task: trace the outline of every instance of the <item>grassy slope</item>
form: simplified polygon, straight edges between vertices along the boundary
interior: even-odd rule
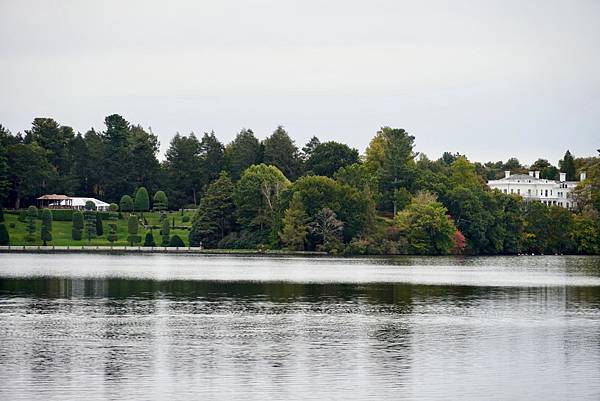
[[[108,232],[108,221],[104,221],[104,236],[92,239],[89,243],[86,238],[80,241],[76,241],[71,238],[72,222],[54,221],[52,227],[52,232],[53,240],[48,245],[68,246],[93,245],[110,246],[110,242],[106,239]],[[36,226],[35,241],[30,242],[25,239],[26,235],[26,223],[17,221],[18,216],[14,214],[5,213],[5,223],[10,235],[10,245],[41,245],[40,234],[41,220],[36,220]],[[129,245],[127,242],[127,214],[124,213],[123,219],[117,220],[117,230],[119,240],[113,245]],[[182,216],[180,212],[173,212],[169,214],[169,223],[172,224],[172,218],[175,217],[175,222],[176,226],[190,226],[193,212],[185,212],[184,215],[190,216],[190,221],[186,223],[182,222]],[[170,234],[173,235],[177,234],[188,246],[188,235],[189,231],[185,229],[171,229]],[[159,225],[159,214],[154,212],[144,214],[150,225]],[[156,244],[160,245],[161,238],[158,230],[154,229],[153,233]],[[143,241],[147,231],[140,227],[139,234],[143,240],[139,245],[143,245]],[[11,223],[15,223],[15,228],[10,227]]]

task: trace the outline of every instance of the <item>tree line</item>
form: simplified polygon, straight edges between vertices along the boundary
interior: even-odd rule
[[[551,253],[598,253],[600,249],[600,157],[576,158],[568,151],[556,167],[542,158],[527,168],[541,171],[541,178],[557,179],[559,172],[566,172],[568,180],[575,180],[579,171],[587,171],[587,180],[579,185],[575,193],[578,209],[572,211],[535,202],[524,203],[520,197],[489,190],[485,180],[500,178],[505,170],[524,173],[528,169],[515,158],[497,162],[471,162],[462,154],[447,152],[434,161],[414,150],[415,138],[403,129],[384,127],[375,134],[364,155],[342,143],[320,141],[316,136],[300,149],[281,126],[261,142],[250,129],[242,129],[231,143],[223,144],[214,133],[174,135],[163,161],[157,159],[159,143],[156,135],[138,125],[132,125],[119,115],[106,116],[104,131],[90,130],[83,135],[48,118],[35,118],[30,130],[14,135],[0,125],[0,200],[5,207],[17,208],[31,203],[43,192],[95,197],[119,204],[121,211],[134,211],[140,187],[145,188],[144,200],[161,210],[187,208],[197,208],[189,235],[190,245],[227,248],[280,248],[364,254],[432,254],[463,253],[478,254]],[[155,194],[151,201],[147,192]]]

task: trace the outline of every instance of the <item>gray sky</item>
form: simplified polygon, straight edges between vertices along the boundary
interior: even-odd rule
[[[449,1],[350,0],[176,1],[50,1],[0,0],[0,122],[14,132],[29,128],[34,116],[49,116],[84,133],[91,126],[103,130],[103,117],[114,112],[159,134],[163,152],[174,133],[214,131],[222,141],[229,142],[242,127],[251,128],[262,139],[282,123],[300,147],[314,134],[322,140],[340,140],[363,151],[380,125],[400,126],[416,136],[417,149],[435,159],[444,151],[458,151],[480,161],[505,159],[514,156],[527,163],[540,156],[556,162],[568,147],[576,156],[595,155],[600,143],[600,1],[569,0],[563,1]]]

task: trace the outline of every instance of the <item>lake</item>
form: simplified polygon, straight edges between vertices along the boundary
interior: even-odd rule
[[[448,258],[298,258],[179,255],[0,254],[0,400],[202,399],[361,400],[371,399],[426,400],[600,399],[600,258],[563,256]]]

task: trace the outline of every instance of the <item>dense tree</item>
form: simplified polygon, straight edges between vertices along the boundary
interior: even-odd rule
[[[164,168],[168,185],[171,207],[177,209],[191,203],[197,204],[198,193],[201,189],[204,181],[202,173],[202,163],[200,143],[193,133],[188,136],[183,136],[177,133],[171,141],[170,146],[165,155],[166,159],[164,163]]]
[[[217,138],[213,132],[209,133],[205,133],[200,142],[200,154],[202,175],[203,177],[202,185],[204,189],[213,181],[217,179],[224,166],[224,146]]]
[[[291,179],[295,179],[300,175],[302,163],[300,157],[297,147],[282,126],[278,126],[271,136],[267,138],[263,141],[264,150],[263,163],[275,166],[287,177]]]
[[[239,181],[235,186],[234,199],[237,215],[237,221],[243,229],[260,233],[264,235],[268,234],[274,218],[278,199],[282,191],[290,185],[290,182],[278,168],[270,165],[261,164],[259,165],[254,165],[245,170]]]
[[[43,245],[46,246],[48,241],[52,241],[52,222],[53,218],[52,213],[50,209],[46,208],[42,210],[41,219],[42,220],[41,227],[41,240],[43,241]]]
[[[574,216],[573,223],[572,237],[576,253],[577,252],[583,254],[600,254],[600,213],[596,210],[592,208],[584,209],[580,214]]]
[[[152,191],[156,189],[161,173],[161,169],[160,164],[156,156],[159,150],[159,143],[158,138],[150,129],[148,133],[140,126],[131,126],[128,136],[128,154],[130,181],[132,187],[145,187]],[[113,200],[118,198],[110,198]]]
[[[332,250],[338,250],[337,248],[341,246],[342,235],[344,223],[336,218],[337,216],[335,212],[328,208],[323,208],[315,214],[311,223],[310,224],[310,231],[319,238],[322,243],[321,249],[329,251]],[[298,196],[298,193],[293,194]]]
[[[316,214],[327,208],[331,209],[344,224],[343,239],[347,242],[352,238],[365,232],[373,220],[373,206],[366,192],[358,190],[350,186],[342,184],[327,177],[315,176],[306,176],[298,179],[284,194],[281,204],[283,209],[287,208],[294,194],[299,193],[307,215],[312,221]],[[308,238],[312,248],[315,244],[315,238]]]
[[[222,172],[217,180],[210,184],[193,219],[189,237],[190,246],[202,246],[208,248],[214,248],[227,235],[232,231],[234,224],[234,208],[233,197],[234,187],[227,173]]]
[[[560,171],[566,173],[566,177],[567,181],[574,181],[577,179],[576,174],[576,168],[574,159],[572,155],[568,149],[563,158],[559,163]]]
[[[547,248],[549,232],[549,215],[547,206],[538,201],[528,203],[525,212],[524,235],[524,244],[525,250],[529,253],[544,253]]]
[[[395,199],[396,190],[400,188],[413,189],[416,168],[414,159],[417,155],[414,151],[414,136],[409,135],[404,129],[395,129],[388,127],[383,127],[372,140],[366,152],[366,163],[372,173],[378,177],[379,189],[382,195],[381,200],[381,205],[382,209],[390,211],[396,210],[397,206]]]
[[[303,161],[307,161],[311,156],[315,148],[321,143],[319,139],[315,136],[313,136],[302,149],[301,157]]]
[[[46,151],[38,145],[34,143],[32,144],[18,144],[12,145],[7,148],[10,181],[12,182],[12,187],[15,209],[20,208],[23,198],[33,198],[39,196],[44,192],[46,184],[50,178],[54,171],[52,167],[48,162],[46,158]]]
[[[300,193],[296,192],[293,196],[289,206],[285,212],[282,224],[282,229],[279,234],[281,241],[286,248],[290,250],[304,250],[306,240],[309,230],[308,221],[308,217],[305,212]]]
[[[331,141],[319,144],[312,150],[311,154],[306,163],[305,169],[313,174],[331,177],[341,168],[352,165],[359,162],[359,155],[357,150],[349,147],[347,145]]]
[[[242,129],[242,130],[231,143],[227,145],[224,152],[225,164],[228,172],[233,181],[237,181],[245,170],[252,165],[260,163],[263,159],[262,148],[258,140],[254,135],[253,131],[249,129]]]
[[[559,254],[572,252],[574,247],[573,240],[573,216],[571,211],[565,208],[557,206],[551,206],[549,209],[548,240],[547,238],[548,247],[547,251],[551,253],[557,253]]]
[[[454,245],[453,239],[457,230],[447,212],[446,208],[439,202],[433,194],[424,192],[420,192],[413,198],[411,202],[405,210],[398,212],[395,218],[395,223],[401,233],[407,240],[410,252],[418,254],[426,254],[430,255],[447,254],[453,249]]]
[[[545,159],[540,158],[531,165],[529,169],[531,171],[540,171],[540,178],[544,179],[557,180],[559,177],[559,171],[557,167],[553,166]]]

